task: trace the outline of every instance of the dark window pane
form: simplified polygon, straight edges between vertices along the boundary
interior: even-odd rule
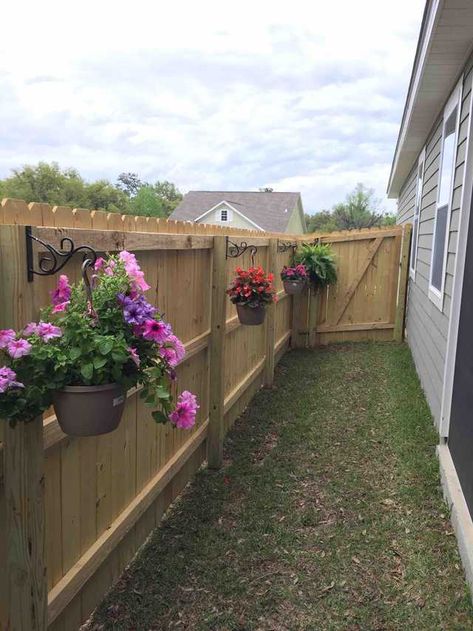
[[[411,247],[410,262],[410,266],[413,271],[415,268],[415,264],[417,244],[418,221],[416,217],[414,220],[412,235]]]
[[[431,282],[434,287],[440,291],[442,286],[442,276],[445,248],[445,238],[447,225],[448,209],[448,205],[445,205],[437,209],[436,228],[435,226],[434,245],[432,267],[432,278]]]

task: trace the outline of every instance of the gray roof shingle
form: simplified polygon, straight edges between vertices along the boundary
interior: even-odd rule
[[[226,191],[189,191],[179,205],[170,216],[170,219],[185,221],[192,221],[224,200],[233,206],[249,219],[265,230],[272,232],[284,232],[300,197],[300,193],[294,192],[250,192],[242,191],[238,192]]]

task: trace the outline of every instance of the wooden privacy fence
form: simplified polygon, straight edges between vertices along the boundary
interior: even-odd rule
[[[223,437],[261,385],[272,386],[274,366],[292,341],[295,347],[348,339],[399,339],[402,326],[407,260],[409,233],[396,228],[319,237],[334,243],[339,271],[339,283],[320,295],[298,297],[293,309],[293,298],[284,294],[278,271],[291,260],[292,249],[282,251],[281,242],[291,240],[287,235],[271,236],[250,231],[232,231],[232,239],[257,245],[256,263],[275,273],[279,302],[269,308],[264,327],[242,327],[225,293],[236,266],[248,267],[251,263],[248,251],[238,259],[226,258],[226,236],[213,226],[201,227],[192,232],[150,230],[102,229],[91,225],[75,226],[47,227],[52,211],[41,204],[40,222],[29,221],[36,206],[14,201],[16,225],[8,225],[5,211],[0,229],[0,281],[2,289],[0,328],[19,328],[38,316],[39,309],[49,302],[49,293],[57,281],[52,277],[36,277],[32,283],[27,283],[25,225],[33,225],[33,233],[57,247],[64,236],[102,252],[127,248],[135,253],[151,287],[147,297],[158,306],[185,344],[187,355],[177,369],[179,390],[189,389],[198,395],[200,406],[196,426],[190,432],[156,424],[135,390],[129,391],[123,420],[115,432],[99,437],[74,438],[64,435],[52,413],[37,421],[12,428],[2,423],[3,445],[0,456],[0,568],[0,629],[30,631],[47,628],[63,631],[78,629],[126,566],[172,502],[206,459],[213,468],[221,465]],[[80,279],[80,260],[72,260],[65,271],[73,281]],[[298,239],[313,240],[314,235],[299,235]],[[80,221],[87,224],[86,210]]]

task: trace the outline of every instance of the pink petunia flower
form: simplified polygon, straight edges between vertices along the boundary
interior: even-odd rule
[[[51,323],[45,322],[40,322],[38,326],[38,334],[45,342],[49,341],[54,338],[61,337],[62,335],[62,331],[60,327],[52,325]]]
[[[4,393],[11,388],[24,388],[24,384],[16,381],[17,375],[13,370],[5,366],[0,369],[0,393]]]
[[[174,411],[170,413],[169,418],[174,425],[179,428],[188,429],[194,426],[197,412],[200,406],[197,404],[197,400],[195,395],[188,391],[183,391],[179,397],[178,402]]]
[[[64,275],[60,275],[56,289],[50,293],[53,305],[56,305],[70,301],[71,292],[71,288],[69,284],[69,280],[67,276],[63,274]]]
[[[63,312],[67,309],[67,307],[70,303],[70,301],[65,301],[54,306],[52,313],[56,313]]]
[[[10,342],[7,346],[7,350],[9,354],[13,359],[17,359],[27,355],[30,353],[32,346],[27,340],[23,339],[17,339],[19,340],[14,340]]]
[[[141,362],[139,355],[135,347],[128,347],[127,349],[130,354],[130,357],[137,367],[139,367]]]
[[[112,276],[114,272],[116,265],[115,261],[113,259],[109,261],[107,267],[104,268],[104,273],[109,276]]]
[[[147,291],[150,287],[146,282],[144,278],[144,274],[141,269],[136,259],[135,255],[127,251],[123,251],[119,253],[119,259],[124,262],[125,269],[128,275],[131,279],[133,283],[135,289],[138,289],[143,292]]]
[[[142,336],[147,340],[152,341],[156,343],[163,343],[167,341],[172,334],[172,330],[170,325],[160,320],[158,321],[151,319],[145,320]]]
[[[34,322],[29,322],[23,330],[23,335],[26,336],[30,336],[34,334],[37,334],[38,330],[38,324]]]
[[[105,263],[105,259],[102,257],[98,257],[94,265],[94,271],[98,271],[103,268],[103,267]]]
[[[15,331],[11,329],[3,329],[5,330],[0,330],[0,348],[6,348],[9,343],[15,339],[16,335]]]
[[[159,353],[168,363],[173,369],[181,362],[185,355],[185,350],[184,346],[181,341],[178,337],[174,335],[170,335],[166,341],[164,346],[160,348]]]

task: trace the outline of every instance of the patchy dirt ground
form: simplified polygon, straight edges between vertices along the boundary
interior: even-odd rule
[[[339,345],[315,352],[303,351],[287,353],[277,369],[275,390],[259,392],[226,440],[225,467],[221,472],[200,471],[195,480],[89,622],[88,630],[158,631],[172,629],[230,631],[465,631],[473,629],[473,613],[445,504],[441,500],[435,451],[436,437],[407,347],[393,344]]]

